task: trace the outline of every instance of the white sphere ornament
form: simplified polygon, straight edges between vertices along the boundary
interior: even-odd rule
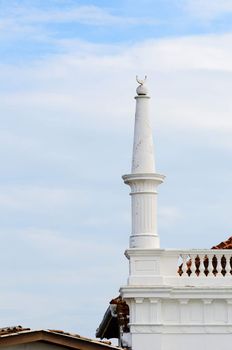
[[[142,84],[143,85],[139,85],[136,90],[138,96],[139,95],[147,95],[148,94],[148,90],[146,86]]]

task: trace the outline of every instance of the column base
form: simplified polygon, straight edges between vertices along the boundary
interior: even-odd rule
[[[130,236],[130,248],[153,249],[157,249],[160,248],[160,241],[158,235],[154,235],[143,233],[145,234],[141,234],[135,235]]]

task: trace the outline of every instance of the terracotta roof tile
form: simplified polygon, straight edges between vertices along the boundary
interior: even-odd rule
[[[31,329],[29,328],[23,328],[23,327],[19,325],[17,326],[8,327],[0,328],[0,336],[8,334],[17,333],[24,331],[28,331]]]
[[[222,242],[217,245],[212,247],[211,249],[232,249],[232,236],[230,237],[225,241]]]
[[[57,330],[49,329],[47,330],[53,333],[57,333],[65,335],[67,335],[79,338],[84,338],[79,335],[80,334],[71,333],[61,330]]]
[[[32,334],[41,332],[46,333],[50,333],[56,335],[62,335],[66,337],[68,336],[69,337],[79,339],[83,341],[86,341],[95,344],[101,344],[115,349],[116,347],[109,341],[103,341],[80,336],[79,334],[72,333],[66,332],[62,330],[49,329],[47,330],[32,330],[29,328],[25,328],[19,325],[17,326],[16,326],[0,328],[0,341],[1,343],[1,339],[19,335],[20,334]]]

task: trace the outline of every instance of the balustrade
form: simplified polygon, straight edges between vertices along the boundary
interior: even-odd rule
[[[231,253],[227,251],[224,253],[211,251],[207,252],[189,253],[180,252],[178,259],[178,267],[177,272],[180,277],[185,276],[194,277],[192,276],[201,277],[205,277],[212,276],[216,277],[219,276],[223,276],[223,277],[232,275],[232,251]]]

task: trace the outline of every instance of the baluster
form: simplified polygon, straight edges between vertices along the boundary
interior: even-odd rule
[[[226,272],[226,276],[230,276],[230,255],[229,254],[225,254],[226,260],[226,264],[225,268]]]
[[[183,272],[183,260],[184,262],[183,257],[181,253],[178,258],[178,263],[177,261],[178,267],[177,273],[180,275],[178,276],[182,276]]]
[[[222,268],[221,261],[222,255],[221,254],[217,254],[217,259],[218,263],[217,268],[218,272],[217,276],[219,277],[220,276],[221,278],[222,274]]]
[[[199,265],[200,275],[199,273],[200,277],[205,277],[204,270],[205,270],[204,263],[204,254],[199,254],[200,260],[200,267]]]
[[[228,251],[223,255],[225,255],[226,261],[225,269],[226,273],[226,276],[230,276],[231,272],[231,268],[230,263],[231,256]]]
[[[191,276],[192,272],[192,259],[189,253],[186,259],[186,272],[189,277]]]
[[[183,260],[183,272],[184,276],[186,276],[187,270],[186,262],[187,260],[187,254],[182,254]]]

